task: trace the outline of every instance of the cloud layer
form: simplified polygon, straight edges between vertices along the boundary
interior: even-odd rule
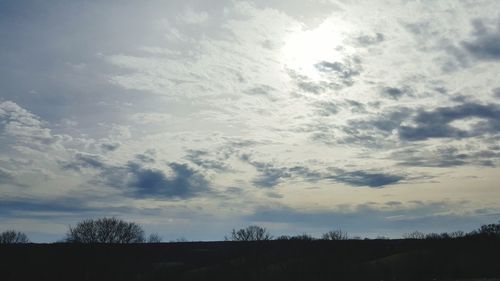
[[[21,228],[46,242],[58,235],[54,231],[87,216],[118,215],[138,220],[149,229],[172,236],[202,239],[223,238],[225,230],[249,223],[262,223],[274,230],[298,233],[323,230],[321,223],[332,224],[337,220],[343,227],[363,234],[362,223],[373,218],[381,226],[371,225],[365,232],[396,235],[398,227],[421,227],[425,221],[453,230],[495,217],[499,210],[496,178],[500,161],[500,86],[497,75],[500,71],[500,40],[499,1],[474,2],[466,1],[413,2],[409,1],[258,1],[152,1],[145,5],[129,0],[86,3],[0,2],[0,85],[0,211],[6,227]],[[467,210],[461,213],[458,202],[467,202]],[[319,222],[308,226],[306,220]]]

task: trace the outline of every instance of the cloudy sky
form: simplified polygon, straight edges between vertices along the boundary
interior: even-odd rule
[[[495,0],[410,1],[406,0],[306,0],[204,1],[200,0],[138,1],[1,1],[0,10],[0,228],[24,231],[36,242],[51,242],[63,237],[68,227],[85,218],[115,216],[140,223],[148,232],[158,232],[166,241],[183,237],[190,240],[221,240],[231,229],[253,224],[265,226],[275,235],[308,233],[317,236],[326,231],[341,228],[352,235],[397,237],[408,231],[438,232],[471,229],[500,219],[500,79],[500,2]]]

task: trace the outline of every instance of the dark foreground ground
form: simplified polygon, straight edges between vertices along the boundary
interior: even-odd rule
[[[6,281],[17,280],[151,280],[302,280],[433,280],[497,280],[500,276],[500,239],[459,239],[455,240],[387,240],[347,241],[279,241],[257,242],[205,242],[117,245],[39,244],[15,245],[0,245],[0,280]]]

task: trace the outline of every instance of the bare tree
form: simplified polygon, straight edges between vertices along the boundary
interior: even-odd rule
[[[1,233],[0,234],[0,244],[15,244],[30,243],[30,241],[27,236],[26,234],[12,230],[8,230]]]
[[[163,238],[157,233],[152,233],[148,236],[147,243],[158,243],[162,242]]]
[[[470,237],[472,236],[481,237],[496,238],[500,238],[500,221],[497,223],[483,225],[478,229],[471,232],[466,235]]]
[[[425,239],[426,237],[425,233],[423,233],[418,231],[414,231],[409,233],[404,233],[403,236],[404,239]]]
[[[466,235],[465,234],[464,232],[459,230],[460,231],[455,231],[450,233],[449,236],[450,234],[450,238],[456,239],[457,238],[462,238]]]
[[[118,243],[122,244],[127,243],[141,243],[145,241],[145,236],[144,231],[138,224],[131,222],[127,222],[114,217],[110,218],[101,218],[96,220],[90,219],[79,222],[74,228],[70,227],[65,239],[67,242],[80,243]]]
[[[322,235],[322,239],[325,240],[349,240],[347,232],[343,231],[340,229],[338,230],[333,230],[326,233]]]
[[[284,235],[279,236],[274,239],[277,240],[283,240],[296,241],[300,240],[301,241],[312,241],[317,239],[306,233],[303,234],[295,235],[294,236]]]
[[[226,240],[237,241],[257,241],[270,240],[272,239],[272,235],[270,234],[266,228],[254,225],[252,225],[245,228],[238,230],[233,229],[231,233],[230,237],[226,237]]]

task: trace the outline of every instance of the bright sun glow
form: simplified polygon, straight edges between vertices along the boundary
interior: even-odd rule
[[[306,76],[313,80],[317,80],[321,79],[320,75],[315,66],[318,63],[324,61],[333,62],[341,60],[343,55],[338,49],[341,48],[342,36],[340,32],[340,28],[333,26],[330,22],[325,22],[315,29],[309,30],[298,30],[292,33],[286,40],[281,54],[283,63],[285,68],[297,72],[298,74]]]

